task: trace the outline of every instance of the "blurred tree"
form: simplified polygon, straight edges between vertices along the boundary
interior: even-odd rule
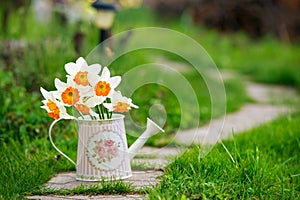
[[[252,36],[255,37],[259,37],[263,35],[270,34],[276,36],[285,41],[292,41],[300,39],[300,0],[202,0],[193,6],[193,19],[195,23],[202,23],[210,27],[216,28],[223,31],[231,31],[244,30]]]
[[[300,40],[300,0],[144,0],[144,3],[158,11],[160,15],[172,17],[180,17],[185,11],[189,12],[195,24],[203,24],[208,27],[215,28],[221,31],[236,31],[243,30],[253,37],[259,37],[263,35],[270,34],[276,36],[285,41],[289,41]]]
[[[79,31],[75,32],[75,33],[73,37],[74,47],[74,49],[76,54],[78,54],[75,56],[81,56],[83,52],[84,42],[86,36],[83,32]]]
[[[21,21],[20,25],[20,29],[24,31],[25,27],[25,21],[29,8],[31,4],[31,0],[16,0],[12,1],[4,0],[0,0],[2,19],[2,31],[6,34],[8,31],[8,25],[10,13],[15,12],[20,12],[20,17]]]
[[[144,0],[144,4],[145,4],[153,8],[159,12],[157,13],[160,13],[166,16],[167,15],[172,17],[176,16],[180,16],[185,10],[191,7],[199,1],[200,0]]]

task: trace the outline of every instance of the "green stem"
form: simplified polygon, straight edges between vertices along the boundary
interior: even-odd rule
[[[97,108],[99,113],[99,117],[100,119],[104,119],[104,116],[102,111],[99,104],[98,106],[97,104]]]
[[[107,119],[108,119],[112,118],[110,117],[108,109],[103,106],[104,109],[106,113]],[[108,100],[105,100],[104,103],[108,103]],[[102,103],[102,105],[103,105],[103,104]]]
[[[82,118],[83,120],[84,118],[84,117],[82,113],[76,109],[76,107],[73,108],[79,113],[79,114]]]
[[[90,118],[94,120],[95,119],[94,116],[93,117],[90,113],[89,116],[92,117]]]
[[[109,112],[107,108],[105,108],[107,117],[107,119],[111,119],[110,118]]]
[[[104,108],[102,104],[100,106],[102,117],[102,119],[105,119],[104,110]]]

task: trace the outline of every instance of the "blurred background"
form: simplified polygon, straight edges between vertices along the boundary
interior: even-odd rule
[[[241,68],[243,72],[254,73],[262,65],[267,68],[266,64],[281,68],[285,65],[283,70],[272,78],[265,78],[263,74],[255,76],[259,79],[268,79],[269,82],[278,81],[288,84],[299,84],[299,79],[289,75],[292,65],[300,65],[294,54],[298,48],[300,37],[300,0],[216,0],[212,1],[206,0],[121,0],[117,1],[107,0],[98,1],[86,0],[23,0],[9,1],[1,0],[0,15],[1,19],[0,46],[0,61],[1,69],[12,72],[17,82],[28,90],[37,90],[40,84],[35,83],[50,84],[49,77],[42,75],[50,75],[56,72],[67,61],[73,60],[80,55],[85,55],[101,41],[113,34],[133,28],[140,27],[154,26],[170,28],[180,31],[196,39],[208,52],[213,57],[218,67]],[[238,51],[249,51],[254,54],[251,59],[257,59],[257,63],[249,65],[243,58],[244,54]],[[263,45],[257,45],[263,41]],[[267,69],[260,73],[266,73]],[[38,76],[34,76],[38,70]]]
[[[1,120],[2,138],[21,137],[21,133],[35,137],[42,130],[41,125],[50,122],[45,113],[37,109],[40,105],[40,99],[39,88],[42,86],[48,90],[54,90],[53,81],[55,77],[65,80],[64,63],[73,62],[80,56],[84,57],[102,41],[114,34],[139,27],[165,27],[181,32],[189,36],[201,44],[212,58],[220,70],[232,70],[240,74],[249,76],[256,81],[288,85],[300,89],[300,0],[164,0],[62,0],[19,0],[11,1],[1,0],[0,15],[0,52]],[[181,111],[175,96],[165,87],[154,85],[141,88],[133,95],[137,105],[146,105],[136,113],[138,119],[144,119],[151,105],[164,102],[168,116],[166,127],[167,131],[171,132],[175,130],[180,121]],[[113,74],[121,74],[135,66],[155,61],[162,56],[170,61],[185,62],[181,57],[165,52],[150,50],[142,50],[121,57],[110,65]],[[194,87],[200,102],[204,102],[200,111],[203,124],[210,120],[210,103],[208,91],[199,75],[190,73],[185,75]],[[234,81],[224,84],[227,88],[227,113],[236,110],[247,100],[246,95],[237,95],[244,91],[242,82],[237,75]],[[189,128],[193,123],[190,116],[186,114],[186,122],[182,127]],[[114,49],[106,49],[105,54],[113,54]],[[183,44],[174,41],[174,45],[181,49]],[[130,34],[124,40],[122,45],[126,45],[130,38]],[[150,92],[146,98],[143,92],[146,88]],[[190,52],[196,56],[197,52]]]
[[[25,125],[24,134],[35,135],[43,121],[50,121],[40,117],[45,115],[33,109],[40,106],[39,100],[40,96],[39,91],[40,85],[49,90],[54,89],[53,81],[56,76],[64,81],[65,75],[63,67],[65,63],[74,61],[80,56],[85,56],[102,41],[114,34],[134,28],[152,26],[169,28],[183,33],[191,37],[201,44],[213,59],[219,69],[233,70],[238,73],[249,76],[256,81],[288,85],[300,89],[300,0],[169,0],[93,0],[19,0],[11,1],[1,0],[0,15],[1,19],[0,50],[1,106],[2,130],[8,138],[10,134],[17,135],[13,129]],[[167,128],[170,132],[175,129],[180,119],[180,110],[176,109],[179,105],[172,93],[166,88],[159,86],[146,86],[135,93],[136,104],[146,105],[160,103],[164,97],[168,106],[167,111],[168,115]],[[145,50],[124,55],[110,65],[113,74],[122,74],[132,67],[151,62],[158,57],[162,57],[178,62],[183,62],[182,58],[165,52]],[[227,111],[235,111],[247,98],[243,97],[238,101],[230,103],[231,99],[236,99],[238,95],[243,89],[238,87],[239,83],[229,83],[225,85],[231,89],[227,91]],[[210,102],[208,98],[205,108],[200,110],[201,116],[204,124],[210,117]],[[186,75],[197,89],[204,82],[196,82],[202,78],[191,73]],[[197,92],[202,103],[208,96],[208,92],[204,86],[203,92]],[[143,90],[152,87],[147,98],[143,98]],[[114,49],[106,49],[106,55],[113,54]],[[123,40],[124,46],[130,39],[130,34]],[[140,112],[147,116],[149,106]],[[184,45],[174,41],[180,49]],[[187,128],[192,124],[188,122],[183,126]],[[186,122],[190,120],[187,114]],[[33,116],[24,116],[29,113]]]

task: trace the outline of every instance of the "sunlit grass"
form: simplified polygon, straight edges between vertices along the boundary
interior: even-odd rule
[[[113,181],[109,182],[101,181],[103,182],[89,186],[82,184],[72,189],[66,190],[68,189],[58,189],[44,188],[27,193],[27,195],[33,195],[31,194],[40,195],[47,195],[51,194],[64,195],[74,195],[78,194],[89,195],[95,195],[99,194],[103,195],[114,194],[129,194],[136,193],[137,191],[130,183],[126,183],[122,181]]]
[[[55,160],[54,155],[39,150],[39,154],[33,153],[34,149],[30,149],[23,146],[25,145],[18,142],[12,142],[8,145],[1,143],[0,152],[1,160],[0,164],[1,170],[0,174],[1,176],[0,198],[7,199],[14,199],[20,197],[24,192],[29,191],[40,186],[41,185],[55,174]]]
[[[169,165],[159,185],[149,193],[149,199],[181,199],[186,197],[193,199],[228,199],[298,199],[300,196],[300,178],[299,174],[300,162],[299,158],[300,146],[300,134],[299,130],[300,118],[300,113],[281,118],[275,121],[246,132],[244,134],[235,136],[233,141],[231,140],[225,141],[223,146],[219,144],[213,148],[211,152],[204,158],[201,157],[201,147],[198,146],[189,151]]]

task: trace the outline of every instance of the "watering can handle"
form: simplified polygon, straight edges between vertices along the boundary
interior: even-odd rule
[[[57,120],[55,120],[51,123],[48,134],[49,134],[49,138],[52,145],[56,151],[57,151],[63,156],[76,166],[76,164],[71,158],[66,155],[60,150],[57,148],[52,139],[52,138],[51,134],[53,126],[59,121],[61,120],[59,119]]]

